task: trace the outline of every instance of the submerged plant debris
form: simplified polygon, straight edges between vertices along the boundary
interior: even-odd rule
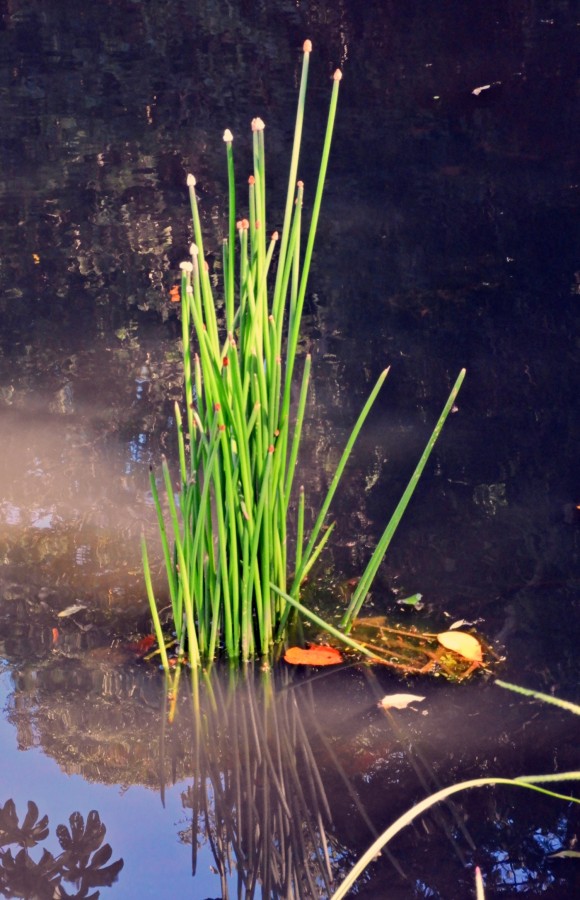
[[[356,641],[376,655],[376,663],[391,667],[405,675],[428,675],[441,676],[452,681],[464,681],[480,668],[489,672],[493,664],[499,662],[499,656],[481,636],[457,630],[434,633],[423,631],[415,627],[407,629],[392,624],[386,615],[356,619],[351,634]]]

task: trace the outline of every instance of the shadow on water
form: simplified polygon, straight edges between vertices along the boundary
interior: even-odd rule
[[[106,828],[95,809],[89,813],[86,823],[80,812],[73,812],[69,819],[70,828],[63,824],[58,825],[56,831],[61,850],[56,857],[44,847],[40,860],[35,861],[29,852],[47,840],[49,833],[49,816],[39,817],[39,811],[34,801],[29,801],[26,815],[20,823],[13,799],[8,799],[0,809],[0,845],[3,849],[0,853],[0,889],[5,897],[87,897],[94,888],[109,887],[116,881],[123,866],[123,859],[109,863],[113,851],[109,844],[103,844]],[[76,893],[72,895],[64,888],[64,883],[75,886]],[[21,847],[14,857],[12,850],[5,847],[15,846]],[[97,891],[89,895],[97,898],[101,892]]]
[[[578,11],[574,2],[405,3],[180,3],[171,9],[159,2],[86,4],[72,16],[69,3],[7,0],[0,4],[0,430],[0,655],[2,659],[2,809],[13,796],[21,820],[30,799],[54,821],[97,822],[88,811],[96,808],[125,867],[107,895],[132,898],[191,892],[191,852],[197,861],[196,896],[258,895],[324,897],[381,829],[440,784],[484,774],[515,775],[577,768],[577,729],[566,715],[505,694],[482,678],[457,686],[416,679],[404,687],[427,698],[416,710],[383,713],[376,701],[402,687],[392,676],[351,667],[317,679],[284,670],[235,679],[218,672],[200,685],[198,720],[182,682],[176,725],[166,726],[166,700],[157,670],[136,658],[134,646],[148,627],[139,556],[139,532],[155,528],[147,474],[163,452],[175,459],[173,401],[180,398],[178,320],[167,296],[190,238],[184,175],[192,169],[198,178],[211,273],[219,279],[225,188],[221,133],[231,127],[240,174],[251,162],[243,136],[253,115],[266,119],[269,172],[286,175],[300,45],[306,35],[315,43],[303,176],[313,184],[308,141],[317,146],[327,98],[326,76],[340,63],[345,77],[307,309],[306,344],[314,359],[313,405],[306,438],[305,479],[313,497],[321,496],[367,387],[387,363],[393,369],[337,503],[334,555],[320,574],[330,607],[337,605],[340,582],[359,574],[409,474],[456,370],[469,368],[460,401],[389,554],[372,599],[375,613],[401,612],[396,601],[419,590],[436,627],[465,616],[505,652],[504,678],[573,698],[578,686],[579,490],[577,449],[580,439],[574,376],[579,360],[577,99]],[[488,897],[537,896],[567,900],[579,894],[576,861],[549,857],[577,842],[578,814],[563,803],[506,789],[463,794],[404,831],[361,881],[361,898],[462,898],[472,896],[474,863],[485,873]]]

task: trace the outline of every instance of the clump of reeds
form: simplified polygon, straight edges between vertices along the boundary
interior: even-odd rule
[[[179,645],[186,649],[191,666],[213,659],[222,648],[229,658],[247,660],[256,655],[268,655],[283,632],[293,606],[299,603],[300,586],[328,541],[334,525],[327,526],[327,512],[358,435],[388,372],[383,370],[355,425],[318,516],[306,539],[304,490],[298,490],[293,559],[288,559],[290,510],[312,363],[308,354],[299,373],[297,363],[301,319],[326,174],[342,73],[335,71],[318,181],[305,246],[302,237],[303,183],[297,179],[311,43],[305,42],[283,228],[267,237],[264,123],[259,118],[252,121],[253,171],[248,183],[247,218],[238,218],[234,172],[233,137],[229,129],[224,133],[229,187],[228,236],[223,245],[223,294],[218,297],[206,261],[194,176],[188,176],[194,236],[189,259],[181,264],[181,300],[185,415],[176,404],[181,489],[176,499],[167,461],[161,463],[170,523],[167,528],[154,474],[150,480],[157,511],[175,629]],[[461,374],[421,462],[363,577],[341,627],[347,631],[359,609],[459,387]],[[143,539],[143,554],[146,583],[164,666],[168,667]],[[290,406],[295,383],[299,383],[297,409]]]

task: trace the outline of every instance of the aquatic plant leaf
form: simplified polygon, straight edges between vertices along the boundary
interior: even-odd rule
[[[404,709],[412,703],[425,701],[425,697],[417,695],[402,693],[397,693],[399,694],[386,695],[379,701],[378,706],[384,710],[393,709]]]
[[[343,661],[342,654],[335,648],[328,646],[313,645],[308,648],[302,648],[296,647],[288,648],[284,656],[284,660],[288,663],[296,665],[325,666],[338,664]]]
[[[473,635],[458,631],[447,631],[437,635],[437,639],[440,644],[447,649],[472,662],[481,662],[483,657],[481,644]]]
[[[396,604],[403,606],[408,606],[416,608],[418,610],[422,609],[424,605],[422,602],[422,593],[417,593],[413,595],[405,598],[398,599]]]

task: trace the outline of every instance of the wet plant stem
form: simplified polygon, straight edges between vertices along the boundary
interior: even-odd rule
[[[223,279],[218,293],[207,263],[195,177],[187,176],[194,236],[189,259],[181,264],[181,315],[185,414],[176,406],[180,482],[176,490],[166,459],[161,462],[165,501],[162,505],[155,477],[151,474],[151,490],[156,511],[177,643],[186,649],[192,668],[212,660],[222,651],[235,661],[270,655],[275,642],[283,637],[290,614],[299,603],[301,585],[326,546],[334,527],[327,522],[329,509],[357,439],[389,370],[383,370],[354,426],[311,531],[307,536],[304,488],[296,494],[294,483],[305,417],[311,367],[310,354],[299,360],[300,328],[333,135],[341,74],[335,71],[320,167],[305,248],[301,244],[304,183],[297,181],[311,45],[305,41],[294,138],[282,230],[267,237],[265,127],[261,119],[252,120],[253,171],[248,180],[247,218],[238,218],[232,132],[224,132],[228,180],[229,213],[222,251]],[[451,397],[411,482],[369,564],[345,616],[344,631],[348,630],[366,595],[451,405]],[[164,647],[144,539],[142,549],[147,591],[158,642]],[[288,561],[289,525],[293,508],[297,505],[294,560]],[[291,401],[299,389],[299,397],[295,412]],[[162,657],[164,667],[169,666],[166,653]]]

